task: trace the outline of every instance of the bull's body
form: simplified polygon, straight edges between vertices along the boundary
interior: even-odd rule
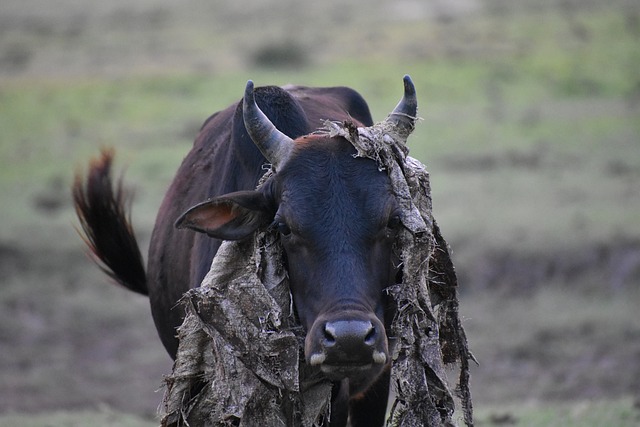
[[[306,348],[307,363],[317,366],[335,382],[331,425],[345,425],[349,412],[352,425],[379,425],[383,424],[389,385],[389,354],[385,330],[391,321],[388,302],[382,290],[393,283],[396,272],[392,252],[393,228],[398,226],[388,179],[372,160],[354,158],[354,148],[344,138],[310,135],[324,120],[351,121],[357,126],[371,126],[372,120],[367,104],[359,94],[349,88],[263,87],[250,94],[266,117],[281,133],[292,139],[292,150],[260,192],[254,190],[265,171],[264,165],[277,163],[266,159],[253,131],[246,126],[247,94],[244,107],[241,102],[213,115],[205,122],[191,150],[180,167],[161,205],[151,239],[146,275],[118,191],[114,192],[109,181],[110,155],[104,155],[101,162],[94,163],[85,186],[78,178],[74,190],[76,205],[93,250],[106,266],[109,274],[131,290],[149,295],[153,317],[160,337],[169,354],[175,359],[177,349],[176,328],[182,323],[184,313],[174,307],[186,290],[200,285],[223,239],[245,238],[247,216],[255,215],[253,229],[269,223],[281,228],[297,315],[308,332]],[[181,225],[207,234],[176,229],[174,222],[193,205],[198,205],[181,218]],[[223,232],[211,223],[215,215],[215,224],[226,221]],[[238,210],[245,210],[242,215],[229,219]],[[230,193],[231,197],[220,202],[215,201]],[[213,198],[212,204],[200,203]],[[408,115],[415,116],[415,107]]]
[[[213,239],[203,234],[182,231],[175,228],[174,223],[187,209],[207,199],[240,190],[254,190],[265,170],[263,166],[267,161],[248,135],[242,119],[242,104],[238,103],[214,115],[207,120],[195,141],[194,146],[182,163],[168,191],[160,208],[150,243],[147,281],[153,316],[162,340],[169,353],[175,357],[177,346],[175,329],[182,321],[182,313],[172,309],[177,301],[188,289],[199,286],[210,267],[212,259],[221,243],[220,239]],[[256,89],[256,100],[261,109],[282,132],[293,138],[311,133],[321,125],[323,119],[344,120],[353,117],[368,126],[372,121],[367,105],[358,94],[348,88],[300,89],[293,92],[297,95],[295,102],[290,93],[276,87]]]

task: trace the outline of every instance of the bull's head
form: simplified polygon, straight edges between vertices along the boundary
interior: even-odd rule
[[[291,290],[297,313],[307,332],[305,351],[307,363],[318,367],[332,379],[370,375],[380,371],[390,360],[388,341],[385,326],[391,322],[385,289],[396,281],[397,261],[393,254],[393,243],[401,225],[399,208],[393,195],[389,178],[373,160],[354,157],[355,149],[346,139],[314,133],[294,140],[277,130],[254,102],[253,83],[249,80],[245,92],[243,110],[245,126],[252,140],[275,169],[275,173],[256,191],[242,191],[221,196],[191,208],[178,220],[177,225],[205,233],[214,238],[230,240],[244,239],[259,229],[270,226],[278,231],[286,254]],[[417,106],[415,90],[409,76],[404,76],[404,97],[386,120],[393,127],[412,126]]]

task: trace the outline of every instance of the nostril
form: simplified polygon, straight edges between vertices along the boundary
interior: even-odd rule
[[[335,345],[336,341],[336,332],[334,327],[330,324],[326,324],[324,330],[324,339],[323,344],[327,347],[329,347]]]
[[[372,325],[368,331],[364,339],[364,343],[369,346],[374,346],[376,342],[376,330],[374,326]]]

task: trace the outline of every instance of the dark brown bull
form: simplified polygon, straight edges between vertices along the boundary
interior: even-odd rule
[[[185,314],[173,307],[186,290],[200,285],[222,240],[244,239],[260,228],[273,227],[279,231],[285,254],[296,314],[307,331],[305,350],[307,364],[315,366],[334,382],[331,426],[346,425],[348,415],[353,426],[376,426],[384,423],[389,385],[390,356],[387,332],[393,316],[393,306],[384,289],[395,283],[398,263],[392,247],[400,222],[398,206],[392,194],[388,177],[371,159],[355,158],[355,148],[344,138],[312,133],[323,120],[351,121],[358,127],[373,125],[368,106],[359,94],[349,88],[265,87],[254,90],[252,81],[248,83],[243,101],[211,116],[205,123],[163,200],[152,235],[146,273],[133,232],[127,219],[121,187],[113,188],[110,177],[112,155],[108,152],[92,164],[86,182],[78,176],[73,189],[75,204],[87,241],[108,274],[129,289],[149,296],[153,316],[161,341],[174,359],[177,351],[176,329]],[[416,112],[415,90],[408,75],[404,80],[405,95],[387,121],[393,126],[408,126]],[[264,171],[263,164],[269,163],[276,172],[256,191],[256,186]],[[179,230],[185,227],[202,233]]]

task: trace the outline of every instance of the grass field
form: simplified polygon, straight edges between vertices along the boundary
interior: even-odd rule
[[[206,116],[240,98],[247,78],[261,84],[348,85],[365,96],[377,121],[383,119],[401,96],[401,76],[408,72],[416,83],[422,120],[410,141],[411,153],[425,163],[431,173],[435,214],[452,248],[460,280],[465,327],[480,366],[474,368],[472,386],[479,425],[568,426],[633,426],[640,422],[640,316],[640,89],[640,4],[624,0],[552,1],[460,0],[449,2],[388,1],[356,2],[223,2],[115,1],[80,7],[72,0],[60,0],[53,9],[43,0],[5,0],[0,6],[0,342],[0,426],[152,425],[162,393],[157,391],[172,366],[155,335],[146,300],[110,285],[87,259],[77,234],[68,189],[74,173],[104,146],[116,147],[118,164],[135,193],[132,221],[145,246],[163,193]]]

